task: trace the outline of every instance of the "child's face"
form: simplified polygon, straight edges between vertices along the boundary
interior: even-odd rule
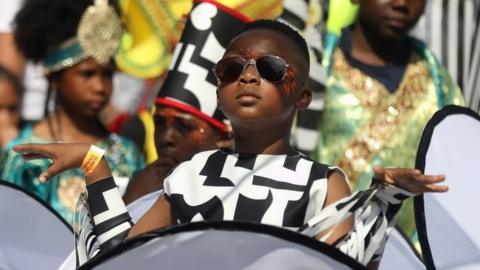
[[[217,141],[220,140],[220,133],[205,121],[189,113],[170,107],[157,105],[154,116],[155,132],[155,142],[158,155],[158,160],[157,165],[164,168],[166,174],[179,163],[185,161],[200,151],[215,149]]]
[[[382,39],[395,41],[403,39],[415,25],[423,12],[425,4],[425,0],[405,0],[401,1],[393,0],[357,0],[360,6],[359,10],[358,19],[362,25],[378,35]]]
[[[64,109],[75,112],[78,115],[90,117],[97,115],[102,110],[109,100],[112,92],[112,79],[114,71],[113,63],[106,66],[98,64],[95,60],[89,58],[65,70],[56,85],[56,88],[60,104]]]
[[[228,47],[222,59],[240,57],[246,60],[256,60],[256,66],[252,63],[244,67],[243,72],[239,71],[238,67],[224,68],[226,74],[225,78],[230,77],[228,81],[222,81],[221,77],[217,92],[220,107],[224,113],[231,121],[233,126],[246,125],[258,124],[260,128],[270,124],[281,123],[288,123],[296,110],[296,101],[303,87],[301,81],[305,80],[304,74],[309,74],[303,60],[296,50],[296,44],[284,35],[270,30],[257,29],[245,32],[236,38]],[[280,64],[285,62],[288,66],[283,77],[281,68],[279,74],[264,71],[268,69],[268,64],[263,60],[265,56],[274,56],[271,61],[276,59]],[[226,76],[231,74],[239,76]],[[282,67],[278,64],[277,68]]]
[[[20,118],[19,107],[20,101],[19,94],[13,85],[8,81],[4,79],[0,79],[0,121],[0,125],[4,126],[7,125],[17,127],[19,124]]]

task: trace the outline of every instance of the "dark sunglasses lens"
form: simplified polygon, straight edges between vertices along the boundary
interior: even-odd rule
[[[261,76],[267,80],[274,82],[279,81],[283,79],[286,71],[286,64],[283,59],[271,56],[266,56],[256,59],[256,67]]]
[[[237,79],[240,75],[243,70],[244,64],[245,64],[245,60],[241,58],[237,57],[234,57],[230,58],[225,58],[220,60],[215,67],[215,73],[217,77],[221,82],[226,83],[230,83],[236,81]]]

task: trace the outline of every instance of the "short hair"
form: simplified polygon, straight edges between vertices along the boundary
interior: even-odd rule
[[[249,23],[244,26],[237,35],[237,36],[245,32],[258,29],[262,29],[271,30],[276,32],[282,34],[294,42],[300,50],[299,54],[303,56],[309,70],[309,64],[310,60],[308,47],[306,42],[304,38],[299,34],[299,32],[283,22],[272,20],[260,19],[262,20],[256,20]]]

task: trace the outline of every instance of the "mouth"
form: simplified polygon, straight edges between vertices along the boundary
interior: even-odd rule
[[[89,102],[89,106],[94,109],[97,109],[98,110],[103,108],[107,103],[107,101],[105,100],[94,100]]]
[[[178,161],[174,158],[170,156],[159,156],[156,162],[157,164],[165,166],[174,166],[178,164]]]
[[[396,18],[390,18],[389,20],[388,18],[387,24],[392,28],[398,30],[402,30],[407,28],[408,26],[408,21],[404,19]]]
[[[255,92],[250,90],[240,90],[236,97],[235,97],[238,102],[242,105],[251,105],[255,103],[262,98]]]

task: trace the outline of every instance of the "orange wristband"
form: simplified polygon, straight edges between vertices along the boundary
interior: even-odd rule
[[[83,160],[80,168],[83,170],[86,175],[87,175],[93,172],[100,162],[105,152],[105,150],[94,145],[91,145],[91,146],[88,151]]]

